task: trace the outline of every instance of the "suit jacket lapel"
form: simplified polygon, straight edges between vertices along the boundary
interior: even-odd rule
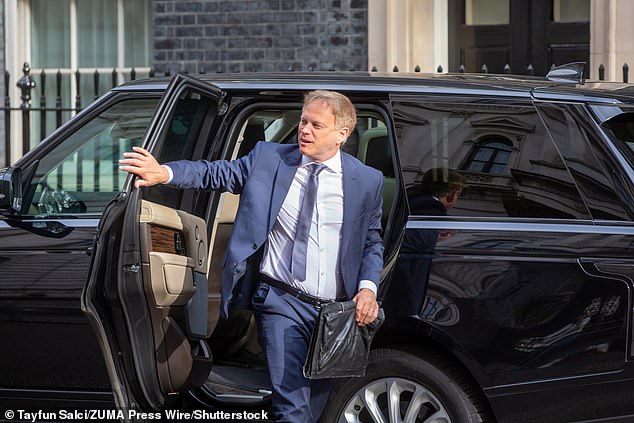
[[[278,168],[275,174],[269,214],[268,229],[267,233],[272,227],[277,217],[288,192],[301,159],[301,155],[298,148],[284,155],[278,163]]]
[[[343,206],[342,242],[340,248],[340,262],[347,249],[348,242],[351,237],[354,225],[355,214],[360,206],[357,186],[358,169],[355,162],[345,153],[341,152],[342,159],[343,181]]]

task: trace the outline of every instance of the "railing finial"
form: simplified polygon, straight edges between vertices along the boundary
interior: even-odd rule
[[[19,107],[23,110],[27,110],[31,107],[30,103],[31,97],[31,90],[36,87],[36,82],[31,78],[30,73],[31,69],[29,63],[25,62],[22,69],[23,75],[16,83],[17,87],[21,89],[21,97],[22,103]]]

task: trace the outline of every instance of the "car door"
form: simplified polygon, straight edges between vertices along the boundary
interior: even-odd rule
[[[159,410],[165,408],[176,395],[204,383],[211,366],[210,352],[205,340],[213,328],[207,327],[208,301],[207,278],[209,235],[204,218],[207,209],[197,204],[197,193],[176,190],[163,186],[133,189],[134,178],[129,175],[121,192],[106,209],[97,232],[89,275],[82,296],[82,309],[87,315],[97,335],[105,360],[117,405],[120,409],[137,410]],[[208,148],[207,141],[220,120],[223,93],[214,86],[184,75],[175,75],[166,90],[144,138],[143,145],[162,161],[179,158],[195,159],[203,157]]]

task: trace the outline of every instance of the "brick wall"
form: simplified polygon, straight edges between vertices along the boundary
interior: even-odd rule
[[[367,70],[367,0],[219,0],[179,1],[153,0],[153,64],[158,72],[186,70],[191,73],[273,71],[304,70]]]

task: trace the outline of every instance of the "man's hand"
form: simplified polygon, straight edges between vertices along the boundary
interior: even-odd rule
[[[161,166],[155,158],[145,149],[138,147],[133,147],[134,152],[126,152],[122,155],[126,158],[119,161],[120,164],[125,166],[120,166],[120,170],[129,172],[139,177],[135,182],[135,187],[150,186],[162,183],[167,182],[169,178],[169,174],[166,168]]]
[[[359,326],[364,326],[372,322],[377,318],[379,309],[374,292],[367,288],[362,288],[353,299],[356,303],[356,307],[355,320]]]

